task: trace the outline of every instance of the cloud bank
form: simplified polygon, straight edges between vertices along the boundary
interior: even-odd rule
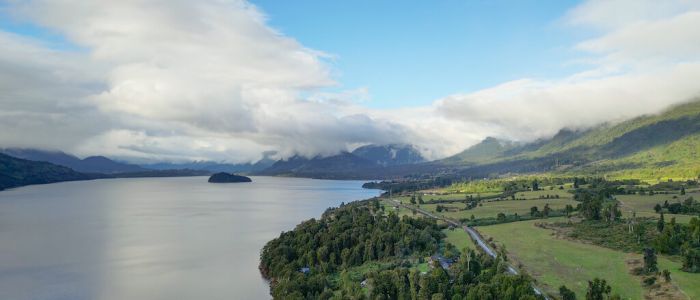
[[[456,153],[490,135],[526,141],[548,136],[565,126],[579,128],[656,112],[699,95],[700,87],[694,82],[700,73],[700,4],[686,1],[587,1],[563,16],[563,23],[575,30],[596,30],[595,37],[571,46],[585,64],[586,71],[555,79],[525,78],[467,94],[450,95],[427,106],[386,110],[369,109],[353,99],[367,93],[361,90],[329,94],[320,90],[337,84],[327,60],[332,55],[308,48],[267,26],[265,15],[247,1],[187,1],[183,0],[117,1],[35,0],[9,3],[4,10],[19,21],[39,25],[65,38],[72,47],[62,47],[21,35],[0,31],[0,146],[57,149],[84,155],[102,154],[134,161],[171,160],[208,160],[243,162],[259,160],[264,151],[278,151],[278,157],[328,155],[366,143],[415,143],[432,159]],[[624,14],[609,14],[624,7]]]

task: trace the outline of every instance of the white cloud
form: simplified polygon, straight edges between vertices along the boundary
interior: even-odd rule
[[[474,93],[453,95],[437,101],[435,105],[438,112],[447,118],[469,125],[486,125],[482,134],[522,140],[528,140],[550,136],[563,127],[584,128],[604,122],[617,121],[645,114],[656,113],[672,105],[688,101],[700,96],[700,87],[695,82],[700,74],[700,18],[700,2],[696,1],[588,1],[573,9],[567,16],[567,23],[599,29],[603,32],[597,37],[578,43],[575,48],[585,53],[580,60],[589,62],[590,69],[559,79],[522,79],[506,83]]]
[[[173,160],[208,159],[240,162],[260,159],[263,151],[278,150],[280,156],[330,154],[362,144],[407,142],[417,144],[431,159],[455,153],[489,135],[524,140],[549,136],[563,127],[584,127],[653,112],[697,96],[700,89],[694,81],[700,77],[700,4],[696,1],[587,1],[563,16],[576,30],[594,28],[598,36],[571,46],[581,52],[580,60],[590,62],[588,70],[562,78],[542,79],[524,78],[472,93],[451,95],[428,106],[387,110],[370,109],[363,106],[371,91],[360,89],[330,94],[317,89],[335,85],[334,71],[323,61],[332,56],[306,47],[266,26],[266,16],[244,1],[129,0],[115,1],[38,0],[10,2],[6,9],[18,18],[50,29],[77,45],[78,50],[57,50],[29,38],[0,31],[0,128],[0,145],[60,149],[85,155],[101,154],[136,160]]]
[[[33,49],[27,55],[16,57],[27,49],[19,49],[3,56],[34,78],[24,86],[11,87],[15,93],[37,90],[42,95],[19,95],[18,103],[31,102],[24,113],[16,118],[25,118],[31,113],[38,114],[34,126],[7,126],[19,138],[2,137],[3,144],[58,148],[83,154],[103,154],[144,159],[171,159],[206,158],[234,161],[246,161],[259,159],[263,150],[280,150],[281,155],[303,154],[310,155],[335,153],[350,144],[405,140],[408,136],[396,137],[404,129],[384,120],[376,120],[355,113],[354,104],[343,101],[319,101],[333,97],[321,94],[313,100],[300,99],[300,95],[335,83],[323,59],[327,54],[308,48],[266,26],[264,16],[254,7],[242,1],[110,1],[100,2],[39,0],[13,3],[9,10],[17,17],[57,31],[86,52],[65,53],[47,50],[19,37],[12,37],[14,46]],[[21,135],[50,127],[53,136],[76,136],[70,143],[48,143],[44,140],[22,140]],[[63,82],[58,78],[43,78],[41,74],[61,73],[83,75],[97,73],[102,77],[80,78],[74,82]],[[50,114],[64,114],[65,123],[54,124]],[[5,99],[2,104],[3,111],[9,111],[16,103]],[[96,87],[88,90],[52,90],[61,87],[77,88],[82,86]],[[7,66],[2,72],[13,77],[17,74]],[[76,126],[90,129],[84,134],[76,134]],[[339,95],[362,95],[361,91]],[[80,103],[82,110],[74,110],[75,103]],[[90,118],[83,118],[84,110],[88,110]],[[61,103],[69,103],[67,107],[54,107]],[[14,84],[9,78],[2,83]]]

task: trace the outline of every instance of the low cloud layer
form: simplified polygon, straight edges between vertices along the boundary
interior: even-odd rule
[[[571,46],[587,70],[564,78],[544,79],[524,78],[472,93],[447,96],[427,106],[389,110],[368,109],[352,99],[367,93],[361,90],[335,94],[321,93],[319,89],[337,84],[326,61],[332,55],[308,48],[268,27],[264,15],[255,7],[241,1],[129,1],[90,2],[66,0],[10,2],[4,10],[18,21],[42,26],[65,38],[70,46],[51,44],[0,30],[0,129],[0,145],[6,147],[31,147],[62,150],[83,155],[101,154],[137,161],[168,160],[208,160],[243,162],[258,160],[264,151],[277,150],[280,156],[330,154],[366,143],[414,143],[433,159],[453,154],[489,135],[526,141],[551,135],[564,126],[579,128],[654,112],[698,96],[700,91],[695,79],[700,77],[700,6],[686,1],[588,1],[563,16],[563,23],[575,30],[596,30],[596,37]],[[628,15],[610,16],[611,6],[627,8]]]

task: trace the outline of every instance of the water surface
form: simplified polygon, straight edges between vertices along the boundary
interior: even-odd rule
[[[270,299],[268,286],[258,273],[259,252],[265,242],[292,228],[302,220],[319,216],[327,207],[378,195],[376,190],[363,190],[359,181],[331,181],[291,178],[253,177],[253,183],[227,184],[209,184],[206,177],[175,178],[110,179],[31,186],[0,192],[0,299]]]

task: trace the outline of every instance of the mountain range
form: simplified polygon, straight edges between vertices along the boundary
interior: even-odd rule
[[[141,167],[154,170],[167,170],[180,169],[201,170],[208,171],[212,173],[224,172],[229,173],[247,173],[245,174],[261,171],[272,166],[276,161],[269,157],[275,153],[266,153],[262,159],[254,163],[249,163],[235,164],[222,162],[204,161],[196,161],[185,163],[172,163],[166,162],[147,164],[142,164]]]
[[[386,171],[400,170],[402,166],[413,165],[426,161],[413,145],[395,144],[388,145],[369,145],[360,147],[351,152],[343,152],[339,154],[325,157],[319,156],[311,158],[296,156],[283,160],[278,161],[268,168],[254,173],[256,175],[279,176],[293,176],[332,179],[374,179],[386,177]]]
[[[614,178],[663,179],[680,179],[697,178],[700,174],[700,102],[696,101],[673,107],[659,114],[642,116],[616,124],[602,124],[592,128],[579,130],[563,129],[551,138],[538,140],[530,143],[518,143],[489,138],[454,156],[433,163],[437,169],[444,168],[458,169],[457,174],[476,177],[507,173],[549,172],[557,174],[606,176]]]
[[[95,174],[87,174],[78,172],[66,167],[44,162],[33,161],[12,157],[4,154],[0,154],[0,190],[21,186],[33,184],[41,184],[65,181],[85,180],[103,178],[105,175]]]
[[[152,164],[140,166],[111,160],[100,155],[81,159],[63,152],[26,149],[3,149],[3,164],[0,174],[5,188],[24,182],[42,183],[60,181],[58,177],[74,180],[102,177],[130,177],[202,175],[215,172],[236,172],[254,175],[285,176],[337,179],[382,179],[439,177],[444,178],[480,178],[513,174],[542,173],[569,176],[606,176],[610,178],[630,178],[647,180],[699,178],[700,173],[700,100],[670,108],[658,114],[642,116],[619,123],[602,124],[588,129],[562,129],[552,137],[525,143],[489,137],[457,154],[440,160],[427,162],[414,146],[405,144],[369,145],[331,156],[306,158],[299,155],[275,162],[267,156],[257,163],[233,164],[210,162],[197,162],[176,164],[168,163]],[[32,169],[43,174],[31,174]],[[51,164],[34,164],[39,161]]]
[[[33,149],[8,148],[0,150],[4,154],[14,157],[34,161],[48,162],[57,165],[67,167],[75,171],[85,173],[92,173],[111,174],[135,172],[143,172],[149,170],[136,165],[114,161],[103,156],[92,156],[81,159],[75,156],[59,151],[49,151]]]

